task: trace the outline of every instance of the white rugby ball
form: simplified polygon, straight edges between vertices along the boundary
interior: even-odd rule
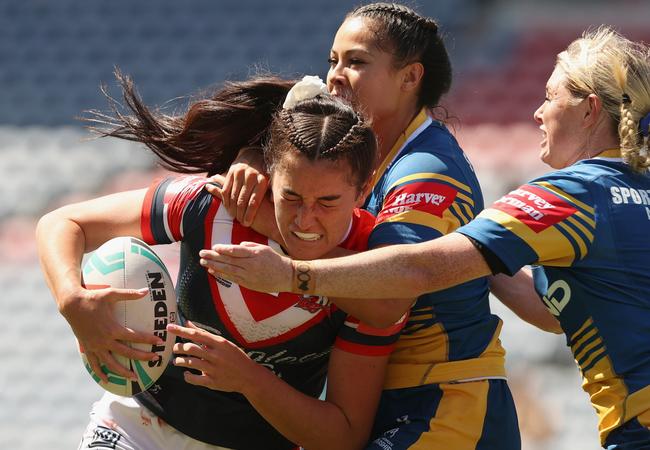
[[[154,345],[139,343],[126,343],[133,348],[155,352],[160,356],[156,361],[143,361],[131,359],[118,355],[114,355],[117,361],[137,374],[137,380],[130,380],[114,373],[102,365],[102,369],[108,376],[108,383],[100,383],[100,378],[93,372],[81,348],[79,350],[85,367],[95,381],[108,391],[121,396],[132,396],[151,387],[164,371],[171,357],[175,336],[166,332],[166,324],[176,322],[177,311],[175,291],[168,270],[162,261],[146,243],[133,237],[117,237],[106,242],[91,254],[83,266],[83,283],[86,289],[101,289],[106,287],[136,289],[149,287],[149,294],[138,300],[119,301],[115,303],[115,317],[124,326],[135,330],[157,335],[165,342],[161,345]]]

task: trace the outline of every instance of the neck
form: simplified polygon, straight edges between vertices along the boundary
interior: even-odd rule
[[[388,117],[380,118],[373,120],[373,130],[377,136],[379,147],[379,164],[381,164],[390,152],[396,142],[411,122],[421,110],[414,104],[409,108],[405,108],[401,111]]]
[[[599,127],[589,138],[586,144],[586,149],[582,156],[580,159],[587,159],[595,157],[607,150],[616,149],[620,148],[620,142],[618,136],[613,133],[609,128],[603,127]]]

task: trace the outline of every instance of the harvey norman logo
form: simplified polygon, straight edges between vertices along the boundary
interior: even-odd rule
[[[495,202],[492,207],[502,211],[514,217],[529,227],[533,232],[538,233],[562,221],[577,212],[577,209],[563,199],[554,195],[547,191],[533,186],[527,185],[513,191]]]
[[[444,184],[433,182],[417,182],[401,186],[391,193],[386,199],[385,206],[378,219],[380,221],[385,218],[404,212],[415,210],[424,212],[442,217],[443,212],[451,205],[457,195],[457,191],[452,187]]]
[[[502,203],[514,206],[527,214],[532,218],[536,220],[542,220],[545,216],[544,210],[554,208],[554,206],[539,195],[521,188],[519,188],[511,192],[507,195],[496,201],[495,204]]]

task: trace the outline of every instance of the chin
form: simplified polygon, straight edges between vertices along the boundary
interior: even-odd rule
[[[296,239],[292,239],[292,242],[288,246],[287,251],[293,259],[302,260],[307,260],[318,259],[322,257],[332,249],[327,246],[326,247],[323,242],[312,242],[300,241]]]

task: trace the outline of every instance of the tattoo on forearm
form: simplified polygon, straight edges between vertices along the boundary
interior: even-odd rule
[[[313,286],[311,286],[313,278],[312,276],[311,265],[309,262],[302,261],[297,263],[294,267],[294,282],[298,289],[299,290],[305,293],[309,292]]]

